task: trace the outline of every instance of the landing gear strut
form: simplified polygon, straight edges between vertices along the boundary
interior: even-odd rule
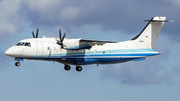
[[[20,66],[20,62],[16,62],[15,65],[19,67]]]
[[[64,69],[68,71],[69,70],[72,68],[70,66],[65,64]]]
[[[81,70],[82,72],[82,67],[77,65],[76,68],[76,70],[80,72]]]

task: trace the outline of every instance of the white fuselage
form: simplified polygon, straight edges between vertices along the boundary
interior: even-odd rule
[[[128,61],[140,58],[144,58],[146,57],[160,54],[159,52],[155,52],[148,48],[146,49],[140,49],[135,47],[135,43],[132,41],[128,41],[116,43],[108,43],[101,45],[94,44],[91,49],[82,49],[74,50],[62,49],[57,43],[56,45],[57,39],[58,38],[35,38],[31,39],[27,39],[19,41],[25,44],[26,43],[30,43],[30,46],[24,46],[26,45],[19,46],[15,45],[8,49],[8,50],[4,53],[9,56],[14,57],[17,59],[30,59],[39,60],[52,61],[56,61],[65,64],[81,65],[92,64],[104,64],[119,63]],[[74,45],[78,44],[76,42],[77,39],[65,39],[64,41],[65,43],[70,41],[74,42]],[[71,43],[68,45],[72,45],[72,43]],[[66,44],[67,48],[68,44]]]

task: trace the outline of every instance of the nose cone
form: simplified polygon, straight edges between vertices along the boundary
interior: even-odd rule
[[[11,48],[5,51],[5,55],[12,57],[13,57],[13,52]]]
[[[5,51],[5,55],[9,56],[11,52],[10,51],[9,49]]]
[[[16,57],[20,55],[20,50],[16,48],[14,46],[5,51],[5,55],[12,57]]]

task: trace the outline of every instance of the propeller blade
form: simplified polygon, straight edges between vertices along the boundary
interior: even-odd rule
[[[66,34],[65,32],[62,38],[61,33],[61,29],[59,29],[59,37],[60,41],[57,40],[57,44],[61,46],[61,48],[64,48],[63,41],[66,35]]]
[[[34,32],[32,31],[33,38],[35,38]]]
[[[64,39],[66,35],[66,34],[65,32],[61,41],[62,43]]]
[[[38,38],[38,33],[39,29],[37,27],[36,38]]]
[[[59,29],[59,36],[61,42],[61,29]]]

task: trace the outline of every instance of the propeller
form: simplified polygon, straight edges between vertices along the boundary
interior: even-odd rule
[[[66,34],[65,32],[62,38],[61,34],[61,30],[59,28],[59,37],[60,41],[57,40],[57,44],[61,46],[62,49],[64,45],[63,46],[63,41],[66,35]]]
[[[33,38],[38,38],[38,33],[39,29],[37,27],[36,37],[33,31],[32,32]]]

